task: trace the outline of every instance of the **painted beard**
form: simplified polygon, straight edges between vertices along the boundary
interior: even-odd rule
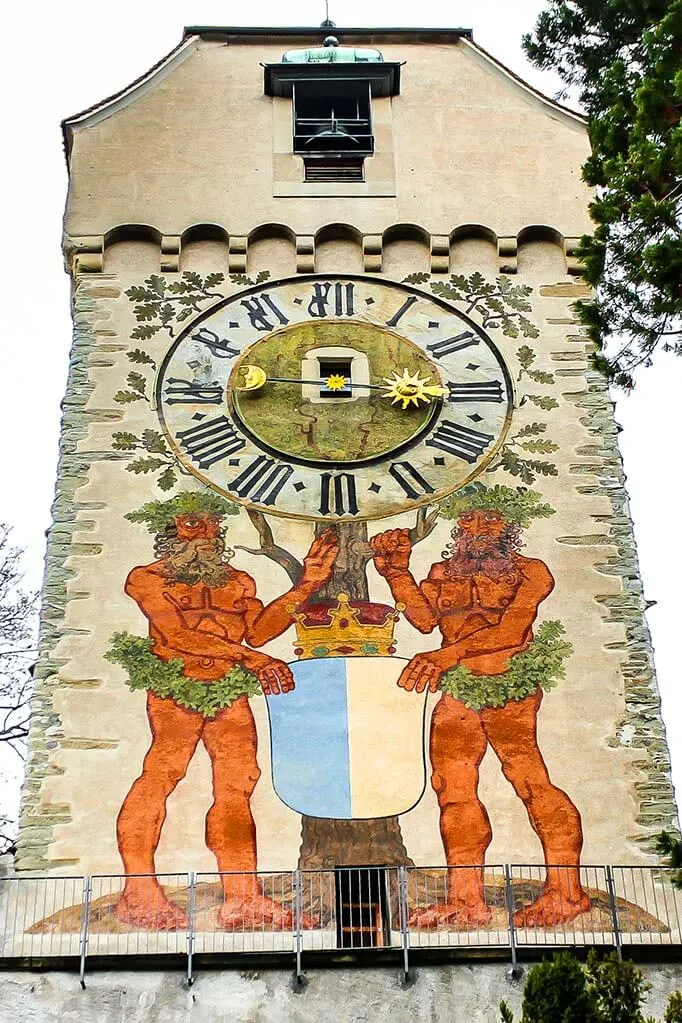
[[[494,537],[482,535],[474,535],[458,528],[452,531],[453,543],[449,544],[443,555],[447,568],[447,574],[452,577],[468,577],[480,575],[495,579],[515,573],[516,567],[517,552],[522,545],[519,527],[509,526],[500,537]]]
[[[225,585],[229,576],[228,563],[234,552],[227,549],[224,540],[220,537],[209,540],[202,538],[191,540],[169,539],[163,554],[164,573],[169,582],[191,584],[200,582],[213,587]]]

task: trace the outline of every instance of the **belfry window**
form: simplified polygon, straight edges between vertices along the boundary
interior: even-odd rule
[[[295,83],[293,88],[294,124],[294,153],[305,156],[321,155],[366,156],[373,154],[374,145],[371,122],[371,93],[368,81],[333,81],[329,82],[307,82]]]
[[[264,86],[266,95],[291,98],[291,154],[302,159],[304,182],[365,182],[365,161],[376,154],[372,112],[373,101],[399,94],[400,64],[386,61],[378,50],[339,45],[337,37],[327,36],[322,46],[284,52],[280,64],[265,64]]]

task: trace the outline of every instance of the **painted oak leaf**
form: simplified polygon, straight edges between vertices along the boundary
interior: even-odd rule
[[[127,466],[128,470],[136,474],[144,474],[158,469],[167,467],[167,463],[162,459],[151,457],[142,457],[129,462]]]
[[[535,352],[528,345],[522,345],[517,349],[516,356],[523,370],[528,370],[535,360],[536,356]]]
[[[114,399],[117,403],[126,404],[141,400],[143,396],[139,392],[126,390],[119,390],[114,394]]]
[[[156,364],[154,360],[147,353],[140,349],[137,348],[127,352],[127,357],[132,363],[143,365],[148,365],[155,368]]]
[[[167,456],[168,452],[164,438],[160,433],[151,429],[145,429],[142,434],[141,441],[146,451],[155,454],[163,454]]]
[[[171,466],[168,466],[159,476],[157,480],[157,484],[162,491],[169,491],[174,487],[177,481],[177,476],[174,470]]]
[[[521,401],[521,405],[526,401],[532,402],[535,406],[540,408],[545,411],[549,411],[559,407],[559,403],[557,399],[551,396],[533,395],[526,395]]]
[[[204,285],[207,290],[216,287],[224,282],[225,278],[224,274],[219,272],[208,274],[204,281]]]
[[[113,439],[112,446],[114,450],[125,451],[131,451],[136,449],[139,443],[137,436],[132,433],[124,431],[117,431],[112,434]]]
[[[131,338],[135,340],[150,340],[160,329],[160,324],[140,324],[135,327],[131,333]]]
[[[547,439],[535,439],[521,444],[521,447],[525,450],[537,454],[548,454],[556,451],[559,449],[559,445],[552,441]]]

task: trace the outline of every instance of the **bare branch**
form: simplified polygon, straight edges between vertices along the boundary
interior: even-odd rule
[[[410,540],[413,546],[420,542],[432,533],[436,525],[440,511],[437,507],[429,511],[428,505],[418,508],[416,523],[414,527],[409,530]]]
[[[247,509],[247,515],[258,532],[261,548],[252,548],[241,545],[235,545],[235,548],[256,556],[264,556],[276,563],[286,572],[294,586],[299,582],[303,573],[303,566],[290,552],[275,544],[272,530],[263,513],[255,509]]]

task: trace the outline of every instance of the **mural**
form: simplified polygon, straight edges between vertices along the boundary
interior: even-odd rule
[[[579,617],[556,519],[562,519],[562,405],[556,372],[542,352],[528,285],[473,274],[435,281],[418,273],[400,284],[375,277],[302,275],[280,282],[258,275],[154,275],[127,288],[117,310],[133,343],[110,374],[111,398],[125,420],[108,434],[107,487],[123,485],[114,530],[116,585],[121,594],[101,651],[113,673],[106,681],[120,708],[129,690],[146,695],[147,750],[129,718],[136,777],[106,810],[121,862],[106,861],[111,874],[125,873],[123,890],[91,903],[93,930],[182,931],[188,924],[187,892],[154,876],[170,848],[186,866],[176,793],[207,753],[212,800],[205,819],[205,839],[220,880],[198,886],[195,911],[224,931],[292,929],[292,869],[330,873],[303,901],[305,928],[328,927],[339,907],[332,876],[340,867],[438,864],[411,879],[406,898],[413,931],[500,928],[506,912],[503,890],[485,865],[500,822],[527,820],[544,874],[514,887],[516,927],[558,928],[587,913],[592,927],[609,929],[609,896],[580,877],[585,807],[543,736],[544,698],[568,675]],[[38,931],[80,920],[77,906],[35,924]],[[394,912],[398,893],[393,879],[384,897]]]

